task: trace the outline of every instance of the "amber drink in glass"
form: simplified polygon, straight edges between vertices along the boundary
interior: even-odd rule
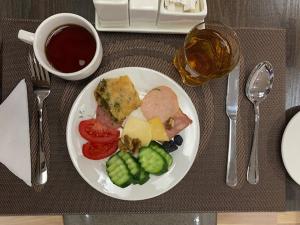
[[[209,80],[227,75],[231,71],[232,71],[239,61],[240,54],[239,41],[236,33],[229,27],[220,23],[216,23],[209,25],[202,23],[195,26],[187,35],[184,42],[184,46],[177,51],[173,62],[175,66],[182,78],[183,83],[192,86],[198,86]]]

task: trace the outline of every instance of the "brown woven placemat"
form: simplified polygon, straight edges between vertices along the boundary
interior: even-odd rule
[[[244,63],[241,68],[240,81],[240,107],[238,121],[238,154],[239,186],[237,190],[230,189],[225,184],[225,179],[228,139],[228,121],[225,111],[225,103],[227,82],[226,78],[217,79],[197,88],[183,87],[191,97],[199,114],[201,130],[201,142],[197,157],[191,169],[184,179],[175,187],[161,196],[147,200],[135,202],[117,200],[106,196],[96,191],[81,178],[73,166],[68,153],[65,138],[65,127],[69,111],[73,102],[78,94],[89,81],[105,72],[116,68],[128,66],[137,66],[151,68],[168,75],[181,84],[179,77],[171,62],[177,48],[182,45],[184,36],[180,35],[135,34],[117,33],[99,33],[104,49],[104,56],[102,64],[95,75],[83,81],[69,82],[53,77],[51,94],[47,102],[48,117],[46,126],[49,136],[50,143],[47,148],[49,162],[49,180],[45,187],[37,192],[33,189],[28,187],[7,170],[2,164],[0,168],[0,214],[49,214],[82,213],[179,212],[221,211],[274,211],[285,210],[285,177],[280,157],[280,141],[285,119],[285,77],[286,73],[285,60],[285,31],[269,29],[238,29],[244,56]],[[34,163],[36,148],[35,114],[32,110],[34,102],[29,77],[29,72],[27,64],[27,54],[28,46],[17,39],[17,33],[20,28],[34,32],[40,21],[8,20],[3,20],[0,28],[3,34],[2,89],[3,98],[7,97],[13,88],[22,78],[26,78],[29,94],[32,135],[32,159]],[[246,99],[244,92],[245,83],[252,67],[259,62],[268,59],[274,66],[275,78],[274,87],[270,95],[261,106],[261,125],[260,130],[259,151],[261,178],[259,185],[254,186],[247,183],[245,177],[250,152],[253,127],[253,111],[251,103]]]

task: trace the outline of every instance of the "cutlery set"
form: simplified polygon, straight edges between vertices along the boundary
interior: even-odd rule
[[[259,109],[259,105],[267,96],[272,88],[274,75],[272,66],[269,62],[265,61],[260,63],[254,68],[249,76],[246,86],[245,90],[247,98],[252,102],[254,106],[255,118],[255,126],[252,143],[252,147],[251,154],[247,170],[247,181],[251,184],[257,185],[259,181],[258,150],[259,146],[258,144],[259,130],[259,122],[260,118]],[[226,112],[230,122],[229,130],[229,134],[228,157],[227,164],[226,183],[228,186],[233,188],[237,186],[238,182],[237,173],[237,161],[236,138],[236,130],[238,107],[239,83],[239,79],[240,65],[238,64],[233,71],[229,73],[228,82],[226,104]]]

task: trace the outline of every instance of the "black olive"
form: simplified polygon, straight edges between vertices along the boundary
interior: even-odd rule
[[[174,141],[172,140],[171,140],[167,142],[163,142],[163,148],[168,152],[172,152],[178,149],[178,148]]]
[[[168,151],[168,150],[171,146],[173,144],[169,141],[165,141],[165,143],[164,141],[162,145],[165,150]]]
[[[174,141],[176,145],[181,146],[183,142],[183,138],[179,135],[177,135],[174,137]]]
[[[168,152],[172,152],[177,150],[178,148],[178,147],[172,140],[173,144],[171,144],[170,149],[169,147]]]

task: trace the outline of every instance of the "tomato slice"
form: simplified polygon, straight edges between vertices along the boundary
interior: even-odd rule
[[[118,148],[118,144],[115,140],[115,142],[107,144],[101,143],[103,144],[97,143],[91,143],[89,142],[83,145],[82,151],[84,156],[89,159],[95,160],[99,160],[107,157],[113,154]]]
[[[88,119],[90,120],[85,120],[80,122],[79,127],[79,131],[82,137],[89,141],[89,142],[96,143],[109,143],[118,140],[120,133],[118,129],[115,129],[109,128],[105,126],[100,123],[95,119]]]

